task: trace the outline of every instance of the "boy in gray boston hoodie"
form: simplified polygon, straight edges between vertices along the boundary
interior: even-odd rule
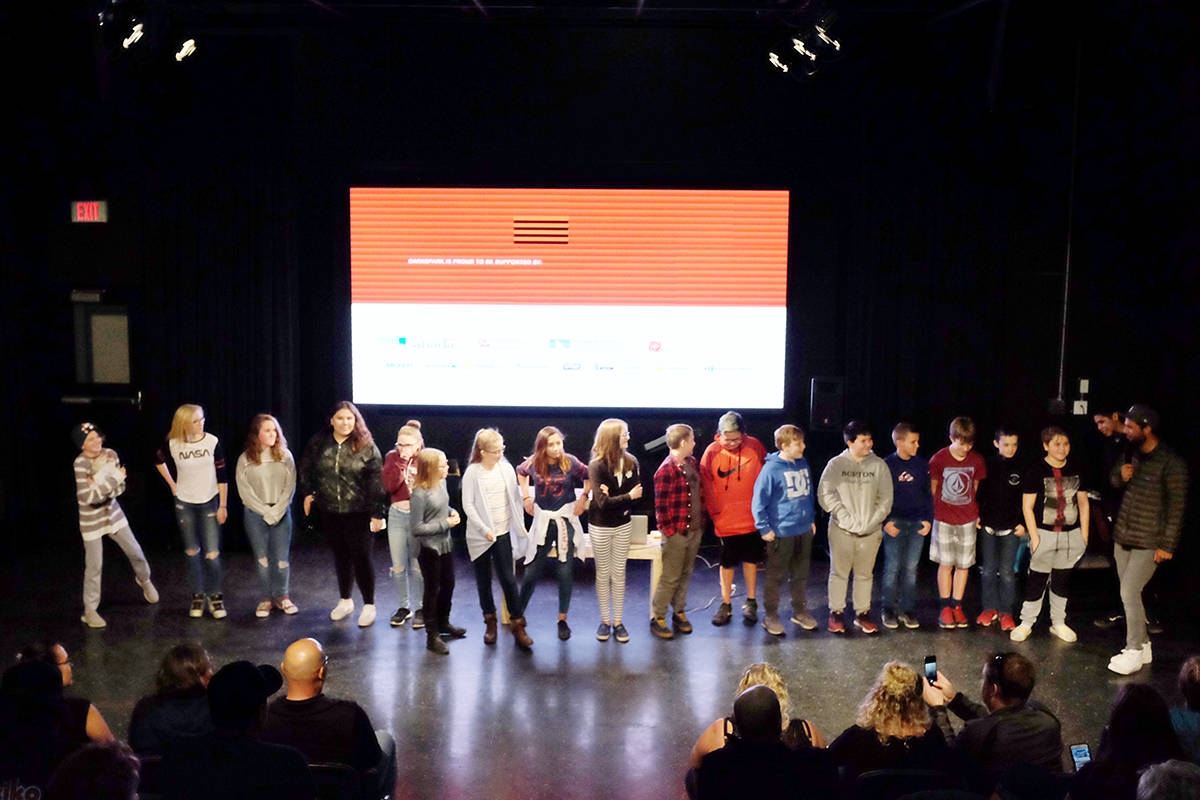
[[[875,560],[882,540],[882,523],[891,508],[893,497],[892,476],[885,462],[872,452],[873,440],[869,425],[853,419],[844,427],[843,436],[847,449],[827,463],[818,486],[818,499],[822,508],[830,514],[828,533],[831,556],[829,581],[830,633],[845,633],[843,616],[850,573],[853,572],[853,605],[855,613],[854,626],[868,634],[877,633],[878,627],[869,617]]]

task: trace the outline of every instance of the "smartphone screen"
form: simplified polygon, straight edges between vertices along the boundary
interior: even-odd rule
[[[1091,760],[1090,753],[1090,749],[1088,743],[1082,743],[1069,746],[1076,771]]]
[[[937,678],[937,665],[936,656],[932,655],[927,655],[924,662],[925,672],[925,676],[930,683],[936,682]]]

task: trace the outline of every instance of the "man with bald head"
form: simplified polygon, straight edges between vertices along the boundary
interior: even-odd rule
[[[268,704],[261,731],[261,739],[291,746],[303,753],[309,762],[336,762],[350,765],[362,774],[373,767],[377,773],[373,780],[362,782],[362,797],[368,800],[392,793],[395,786],[395,744],[390,732],[374,730],[364,710],[355,702],[329,698],[322,693],[328,677],[328,659],[320,642],[309,637],[295,642],[287,648],[281,670],[287,682],[287,695]]]

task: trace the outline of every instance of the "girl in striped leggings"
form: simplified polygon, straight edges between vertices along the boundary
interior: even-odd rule
[[[604,641],[612,635],[622,644],[630,639],[622,620],[625,588],[625,569],[632,529],[631,512],[633,505],[643,494],[637,460],[626,452],[630,436],[627,425],[623,420],[610,418],[602,422],[596,431],[591,460],[588,467],[590,483],[593,488],[592,499],[588,514],[590,538],[595,557],[596,585],[602,620],[597,632],[597,639]],[[612,604],[610,617],[610,596]]]

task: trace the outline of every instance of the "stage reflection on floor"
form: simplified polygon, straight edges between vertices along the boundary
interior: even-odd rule
[[[108,549],[101,612],[110,622],[106,631],[87,630],[78,620],[83,553],[31,555],[0,569],[5,584],[0,645],[10,655],[25,641],[48,635],[64,642],[74,661],[76,692],[93,700],[118,736],[124,737],[133,704],[151,690],[158,659],[172,644],[189,639],[203,642],[219,664],[239,658],[278,664],[288,643],[306,635],[322,640],[330,659],[327,694],[357,700],[377,725],[393,730],[399,747],[399,798],[674,798],[680,796],[688,752],[703,726],[730,711],[732,693],[744,665],[765,659],[780,668],[788,678],[794,712],[815,722],[829,739],[853,723],[856,707],[882,664],[894,658],[917,665],[930,653],[961,690],[977,697],[980,666],[989,653],[1015,648],[1033,658],[1039,671],[1035,696],[1052,708],[1063,723],[1065,741],[1097,744],[1115,688],[1124,680],[1151,682],[1172,703],[1178,702],[1175,678],[1184,657],[1199,649],[1195,629],[1176,619],[1154,642],[1154,666],[1126,680],[1106,671],[1107,660],[1122,647],[1123,627],[1100,631],[1089,623],[1102,606],[1096,596],[1111,589],[1100,571],[1076,575],[1071,620],[1081,639],[1071,646],[1049,636],[1044,623],[1026,643],[1014,645],[996,629],[942,632],[931,624],[936,611],[927,595],[921,631],[883,631],[876,636],[805,633],[789,625],[787,637],[776,639],[736,617],[727,628],[712,627],[717,570],[699,561],[689,599],[695,634],[670,641],[655,640],[647,630],[649,565],[630,561],[625,620],[632,638],[628,644],[594,639],[599,620],[591,566],[578,567],[570,617],[573,635],[566,643],[556,638],[556,590],[548,578],[536,591],[527,614],[533,653],[518,652],[504,627],[497,645],[486,647],[473,574],[463,555],[459,556],[453,620],[469,629],[467,639],[451,642],[448,658],[426,652],[423,632],[388,626],[398,602],[387,569],[386,543],[380,540],[375,555],[380,619],[369,629],[327,618],[337,596],[330,554],[316,544],[301,544],[292,553],[292,597],[302,611],[293,617],[254,618],[257,584],[250,555],[236,552],[228,559],[225,598],[231,615],[223,621],[189,619],[182,558],[178,553],[150,553],[162,600],[157,607],[146,606],[119,551]],[[813,612],[824,622],[826,563],[816,561],[808,594]]]

